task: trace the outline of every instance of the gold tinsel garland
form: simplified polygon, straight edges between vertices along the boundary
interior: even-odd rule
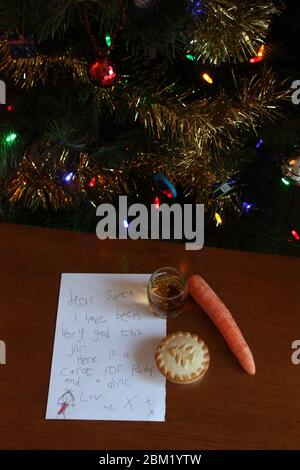
[[[24,155],[19,164],[16,174],[9,179],[6,185],[6,193],[10,202],[15,203],[21,203],[24,207],[34,209],[41,207],[45,209],[50,208],[58,209],[68,205],[71,201],[70,195],[66,194],[62,186],[59,182],[57,175],[65,164],[68,157],[68,150],[51,148],[50,142],[35,142],[29,150],[25,151]]]
[[[25,152],[16,173],[10,176],[3,184],[3,191],[10,202],[27,208],[34,209],[40,208],[47,209],[51,208],[56,210],[71,207],[76,207],[84,202],[89,203],[95,208],[102,202],[113,201],[116,196],[125,194],[138,197],[140,188],[151,187],[151,180],[154,173],[161,171],[172,181],[179,182],[187,188],[192,187],[198,201],[209,203],[208,194],[216,178],[225,179],[230,175],[221,167],[217,172],[211,170],[207,158],[195,148],[184,149],[180,147],[171,147],[165,146],[163,151],[138,153],[132,158],[124,158],[119,168],[100,167],[91,160],[87,153],[79,153],[72,167],[72,178],[67,183],[65,178],[69,171],[69,160],[74,158],[68,148],[58,148],[52,143],[39,142],[33,144],[29,150]],[[185,167],[188,160],[191,164],[190,168]]]
[[[127,101],[129,108],[134,110],[136,119],[140,120],[148,131],[158,139],[169,137],[170,141],[174,140],[180,142],[184,148],[196,145],[199,153],[208,153],[219,154],[227,151],[239,143],[239,130],[250,130],[255,131],[258,121],[264,118],[274,119],[278,113],[277,109],[280,102],[287,94],[283,84],[278,84],[275,75],[266,68],[260,76],[255,75],[238,83],[233,75],[236,91],[233,98],[227,95],[222,89],[215,98],[199,98],[188,102],[186,93],[179,95],[175,93],[173,97],[168,97],[167,90],[159,91],[148,97],[142,89],[124,89],[123,98]]]
[[[275,77],[269,70],[265,70],[260,78],[255,76],[242,82],[238,87],[238,93],[233,102],[223,91],[215,100],[197,100],[188,105],[184,104],[185,95],[167,100],[163,93],[154,94],[144,99],[142,91],[136,88],[122,88],[121,97],[134,111],[135,115],[158,140],[169,134],[170,143],[162,145],[157,152],[138,153],[133,161],[125,157],[120,168],[104,168],[91,162],[87,153],[79,154],[78,163],[71,167],[75,175],[71,185],[63,185],[63,175],[68,171],[70,159],[70,150],[49,143],[40,150],[39,145],[35,144],[24,155],[17,172],[8,182],[5,189],[11,203],[20,203],[26,207],[50,207],[57,209],[78,204],[85,200],[89,202],[95,207],[102,201],[111,200],[118,194],[138,193],[134,185],[147,184],[153,173],[162,170],[172,179],[188,188],[193,186],[197,201],[213,204],[208,195],[214,182],[223,181],[230,177],[230,173],[224,169],[222,156],[238,144],[240,131],[254,130],[261,117],[275,118],[279,101],[285,96],[285,92],[278,89]],[[100,105],[103,100],[110,103],[112,113],[117,103],[110,90],[106,96],[100,91],[98,97]],[[177,144],[171,143],[172,138]],[[89,184],[94,179],[94,185]]]
[[[11,56],[8,45],[8,41],[4,39],[0,41],[0,52],[2,59],[0,66],[0,73],[8,72],[13,81],[22,88],[27,89],[38,83],[44,84],[49,79],[54,83],[62,79],[63,76],[67,74],[71,75],[74,80],[78,80],[82,82],[89,82],[89,78],[87,72],[86,62],[75,57],[68,53],[60,55],[49,56],[40,54],[33,58],[20,58],[16,59]]]
[[[19,204],[26,208],[35,209],[39,208],[56,210],[68,207],[75,207],[85,201],[96,207],[103,200],[109,200],[120,191],[121,172],[117,170],[105,169],[99,169],[90,160],[87,154],[82,152],[75,155],[67,148],[57,147],[54,143],[40,141],[33,144],[29,150],[25,152],[19,164],[16,174],[10,176],[3,185],[4,191],[10,203]],[[72,172],[70,172],[69,162],[75,158],[77,162],[72,165]],[[66,174],[73,175],[66,182]]]
[[[267,35],[270,24],[275,14],[277,14],[281,11],[275,6],[273,1],[241,0],[203,0],[201,7],[203,14],[199,14],[197,19],[190,33],[190,52],[206,62],[217,65],[223,62],[228,61],[240,62],[246,60],[251,56],[255,56],[260,45],[264,43]]]

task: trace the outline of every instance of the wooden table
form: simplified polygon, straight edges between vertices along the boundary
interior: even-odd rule
[[[184,245],[153,241],[99,241],[95,235],[13,225],[0,224],[1,293],[0,300],[0,338],[7,344],[7,365],[0,365],[0,449],[207,449],[300,449],[300,368],[291,363],[291,342],[300,337],[300,294],[298,283],[300,272],[300,259],[207,248],[197,252],[184,251]],[[190,330],[199,333],[209,346],[211,354],[211,367],[202,382],[187,386],[167,383],[167,414],[165,423],[157,423],[86,421],[48,421],[44,419],[48,388],[61,272],[100,272],[149,273],[164,265],[173,265],[186,272],[201,273],[212,285],[232,311],[253,350],[258,372],[253,378],[243,372],[216,329],[205,315],[191,300],[186,314],[169,322],[168,331]]]

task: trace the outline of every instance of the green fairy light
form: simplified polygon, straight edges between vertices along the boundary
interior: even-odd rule
[[[287,179],[283,177],[282,179],[281,177],[281,180],[283,183],[284,184],[287,186],[291,185],[290,184],[290,183]]]
[[[105,35],[105,39],[107,46],[107,47],[111,47],[112,43],[111,36],[108,34]]]
[[[13,142],[14,142],[17,137],[17,134],[13,132],[9,134],[5,137],[5,142],[9,144]]]
[[[195,61],[196,59],[196,57],[190,54],[186,54],[186,58],[191,61]]]

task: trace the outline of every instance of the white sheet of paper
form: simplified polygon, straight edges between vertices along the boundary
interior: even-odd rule
[[[61,279],[59,301],[47,407],[46,419],[117,420],[142,421],[165,421],[165,379],[156,368],[154,356],[157,345],[166,334],[166,321],[153,315],[149,309],[147,295],[148,274],[89,274],[63,273]]]

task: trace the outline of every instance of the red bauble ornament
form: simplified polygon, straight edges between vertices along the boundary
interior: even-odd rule
[[[117,74],[116,69],[113,63],[106,57],[100,58],[90,67],[89,72],[90,76],[95,82],[104,87],[112,86],[116,82]]]

